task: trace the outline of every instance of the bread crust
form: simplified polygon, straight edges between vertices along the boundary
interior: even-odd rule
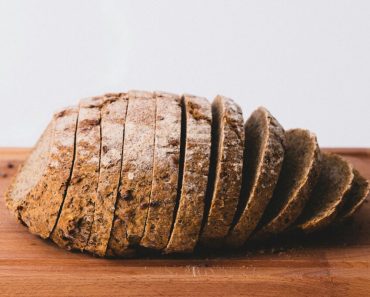
[[[103,101],[103,96],[84,99],[80,101],[79,117],[77,126],[75,159],[73,166],[72,175],[62,207],[58,221],[51,235],[52,240],[59,246],[68,249],[77,249],[83,251],[87,245],[90,234],[93,221],[95,204],[97,200],[97,191],[99,175],[101,138],[100,127],[100,111]]]
[[[19,171],[13,183],[10,187],[6,196],[7,206],[14,211],[19,220],[29,228],[30,232],[38,235],[43,238],[48,238],[54,227],[62,204],[69,179],[73,161],[75,135],[78,111],[78,107],[67,107],[55,113],[51,122],[35,147],[29,158]],[[18,197],[13,196],[15,195],[17,179],[23,179],[22,170],[27,170],[27,162],[31,162],[34,166],[35,175],[40,177],[34,185],[30,186],[27,192],[19,193]],[[36,156],[40,147],[45,145],[47,150],[40,155]],[[32,158],[39,158],[35,165],[33,163]],[[25,178],[24,182],[28,182],[30,177]],[[40,162],[44,162],[43,166]]]
[[[93,222],[88,243],[85,250],[100,256],[105,256],[112,227],[114,212],[116,203],[122,163],[122,156],[124,129],[127,107],[127,95],[123,93],[118,94],[105,94],[103,104],[101,111],[101,144],[100,167],[99,180],[97,192],[97,199],[95,203]]]
[[[325,227],[334,221],[340,208],[342,207],[345,195],[349,192],[354,176],[352,166],[340,156],[334,154],[324,153],[322,157],[322,163],[320,175],[317,183],[302,214],[297,221],[297,228],[308,233]]]
[[[212,137],[211,160],[211,165],[209,185],[207,192],[206,214],[204,220],[204,224],[200,239],[201,245],[210,246],[220,246],[223,240],[227,234],[235,214],[239,199],[242,181],[243,154],[245,137],[244,136],[244,122],[241,108],[231,99],[223,96],[217,96],[212,103]]]
[[[294,129],[286,131],[286,145],[285,156],[279,179],[272,198],[258,226],[258,230],[252,238],[261,240],[272,235],[275,235],[287,229],[298,217],[301,213],[318,179],[320,168],[321,155],[316,136],[308,130],[298,129]]]
[[[263,214],[271,198],[280,173],[284,157],[285,137],[284,129],[273,116],[269,113],[267,109],[260,107],[254,112],[245,124],[245,135],[246,139],[245,146],[245,163],[243,177],[244,187],[239,203],[237,212],[232,225],[225,243],[229,246],[235,248],[243,246],[256,227]]]
[[[112,230],[107,252],[109,256],[125,256],[129,248],[138,246],[144,233],[144,227],[147,216],[149,206],[152,184],[155,123],[156,104],[152,93],[140,91],[131,91],[127,93],[129,97],[126,120],[122,161],[121,182],[115,212]]]
[[[365,201],[369,193],[370,187],[369,181],[364,178],[356,169],[353,170],[354,178],[351,187],[348,193],[345,195],[343,205],[340,210],[338,214],[338,221],[343,221],[348,219],[353,216],[355,212],[359,210]]]
[[[207,99],[190,95],[183,95],[184,110],[186,117],[186,136],[184,158],[182,182],[182,188],[177,190],[179,191],[179,198],[177,211],[174,218],[173,226],[169,241],[163,252],[170,253],[174,252],[181,253],[187,253],[193,250],[198,241],[204,209],[205,199],[209,170],[211,135],[211,106]]]
[[[169,239],[173,218],[176,201],[177,193],[179,169],[181,130],[181,101],[178,95],[161,92],[155,92],[156,108],[155,141],[153,175],[152,187],[148,214],[145,225],[144,235],[140,243],[141,246],[158,250],[162,250],[166,246]]]

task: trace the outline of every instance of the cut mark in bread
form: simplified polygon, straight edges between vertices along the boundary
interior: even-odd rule
[[[226,240],[226,244],[231,247],[241,247],[246,241],[257,225],[265,209],[271,198],[280,173],[284,157],[285,136],[284,130],[275,118],[264,108],[261,107],[252,113],[245,125],[245,148],[242,191],[237,210],[233,223]]]
[[[180,97],[176,95],[162,92],[155,92],[156,108],[155,140],[153,172],[153,180],[148,214],[145,224],[144,235],[140,243],[141,246],[157,250],[162,250],[167,245],[170,235],[176,201],[179,171],[180,156],[181,118],[181,104]]]
[[[117,256],[124,256],[128,251],[128,247],[133,247],[138,245],[144,233],[144,226],[148,211],[150,199],[152,183],[154,142],[155,128],[155,101],[152,93],[137,91],[130,91],[128,94],[129,98],[125,128],[124,143],[122,162],[121,180],[115,213],[112,231],[107,254]]]
[[[101,109],[101,139],[100,162],[100,169],[96,203],[95,204],[93,223],[87,245],[85,250],[103,257],[106,253],[107,247],[111,232],[115,207],[116,203],[121,171],[124,128],[125,120],[127,109],[127,98],[126,94],[108,94],[104,96],[103,105]]]
[[[67,249],[77,249],[82,251],[87,245],[93,222],[95,204],[97,199],[97,191],[99,175],[101,138],[100,127],[100,111],[103,101],[102,97],[93,97],[81,101],[80,105],[76,139],[76,151],[71,180],[68,187],[67,192],[58,221],[51,235],[52,240],[58,245]]]
[[[49,126],[36,145],[29,158],[21,168],[11,187],[7,195],[7,202],[12,203],[13,209],[24,224],[28,226],[31,232],[38,235],[43,238],[49,237],[56,223],[68,184],[74,156],[74,146],[78,112],[78,107],[68,107],[54,114],[53,119]],[[19,183],[23,184],[19,189],[18,185]]]
[[[240,195],[242,180],[243,154],[244,148],[244,123],[241,108],[231,99],[221,96],[217,96],[212,103],[212,137],[210,175],[209,175],[206,199],[205,213],[203,221],[203,226],[200,238],[201,245],[210,246],[220,246],[228,232],[234,216]]]
[[[211,132],[211,107],[209,103],[205,98],[197,97],[190,95],[184,95],[182,103],[184,107],[183,113],[186,117],[185,123],[186,135],[183,165],[183,174],[179,174],[179,179],[182,175],[182,185],[178,190],[180,194],[177,210],[174,219],[173,227],[169,241],[164,251],[166,253],[176,252],[181,253],[191,252],[197,243],[203,217],[205,199],[209,170],[210,154]]]
[[[275,235],[287,229],[298,217],[301,213],[317,181],[319,175],[321,155],[317,142],[316,136],[308,130],[298,129],[294,129],[286,132],[286,146],[285,155],[282,168],[279,179],[272,198],[265,211],[254,235],[252,239],[263,239],[272,235]]]
[[[355,169],[353,170],[354,178],[351,187],[348,193],[345,195],[343,205],[338,214],[338,221],[342,221],[347,219],[353,216],[355,212],[357,212],[363,204],[367,197],[369,193],[370,187],[369,181],[362,177],[360,173]]]
[[[303,212],[297,221],[297,227],[305,232],[311,232],[325,227],[333,221],[344,201],[344,197],[351,187],[354,175],[351,165],[341,157],[337,155],[324,153],[322,157],[320,176],[316,185]]]

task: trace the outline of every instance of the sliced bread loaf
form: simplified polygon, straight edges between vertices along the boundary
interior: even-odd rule
[[[316,185],[301,215],[297,221],[297,227],[305,232],[311,232],[322,228],[333,222],[339,210],[343,204],[344,197],[350,188],[354,177],[352,167],[350,164],[341,157],[333,154],[324,153],[322,157],[320,176]]]
[[[154,161],[153,170],[153,180],[148,214],[145,225],[144,235],[140,243],[141,246],[158,250],[164,249],[169,239],[172,223],[174,210],[176,202],[178,182],[180,152],[181,124],[181,102],[179,96],[172,94],[160,92],[155,92],[156,108],[155,135]]]
[[[122,156],[124,129],[127,107],[127,98],[126,94],[108,94],[104,96],[104,100],[101,112],[101,152],[99,181],[97,193],[97,199],[95,204],[94,217],[89,240],[85,250],[100,256],[105,256],[111,231],[120,177],[122,162]]]
[[[299,129],[294,129],[286,132],[286,146],[285,155],[282,168],[279,179],[272,198],[257,228],[257,231],[253,238],[260,239],[282,232],[294,222],[301,213],[317,181],[319,175],[321,154],[317,142],[316,136],[307,130]]]
[[[241,108],[231,99],[221,96],[217,96],[213,102],[212,107],[212,136],[211,159],[211,166],[206,201],[206,210],[204,220],[204,224],[199,241],[204,245],[218,246],[227,234],[234,217],[240,194],[242,177],[244,143],[245,139],[244,134],[244,122]]]
[[[245,152],[243,174],[243,187],[236,214],[233,223],[226,240],[227,245],[233,247],[239,247],[243,245],[254,230],[261,218],[271,198],[280,173],[284,157],[285,136],[283,128],[273,116],[269,113],[267,109],[261,107],[252,113],[245,125]]]
[[[100,109],[103,102],[103,97],[96,97],[86,99],[81,101],[80,105],[76,138],[76,150],[71,179],[58,221],[51,235],[52,240],[61,247],[68,249],[76,249],[83,250],[87,244],[90,234],[93,221],[94,211],[95,204],[97,200],[97,192],[99,172],[101,139],[100,134]]]
[[[366,199],[369,193],[370,187],[369,181],[362,177],[360,173],[355,169],[353,170],[354,178],[351,187],[349,191],[344,198],[344,202],[342,207],[338,213],[338,221],[342,221],[352,217],[355,212],[360,208]]]
[[[31,232],[45,238],[49,237],[55,225],[70,177],[73,160],[74,150],[75,135],[78,111],[78,107],[69,107],[55,113],[53,119],[41,137],[28,159],[20,169],[15,179],[9,189],[6,195],[6,199],[8,206],[24,224],[28,226]]]
[[[184,145],[182,148],[183,160],[180,164],[180,173],[179,177],[181,181],[178,190],[178,203],[175,212],[171,235],[168,243],[164,251],[166,253],[176,252],[180,253],[191,252],[197,243],[203,217],[206,191],[209,172],[211,137],[211,123],[212,119],[211,110],[211,106],[207,99],[186,94],[183,98],[183,114],[185,118],[183,125],[185,125],[185,135]]]
[[[118,199],[116,205],[112,231],[108,246],[108,255],[123,256],[127,253],[128,246],[135,246],[139,244],[144,232],[145,221],[147,217],[150,199],[152,184],[155,123],[156,105],[152,93],[137,91],[130,91],[128,94],[129,99],[128,103],[125,127],[124,144],[122,160],[122,168]]]

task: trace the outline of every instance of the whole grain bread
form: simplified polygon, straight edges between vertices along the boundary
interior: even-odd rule
[[[122,164],[121,180],[111,235],[108,246],[108,255],[123,256],[127,253],[129,247],[134,247],[138,245],[144,233],[144,228],[149,206],[152,185],[155,123],[156,104],[152,93],[137,91],[130,91],[128,94],[129,99],[126,118]]]
[[[298,217],[301,213],[317,181],[320,171],[320,165],[321,155],[316,136],[308,130],[298,129],[295,129],[286,131],[286,146],[285,155],[282,168],[279,179],[272,198],[265,211],[254,235],[253,238],[261,240],[268,236],[277,234],[288,228]]]
[[[365,201],[369,193],[370,187],[369,181],[364,178],[356,169],[353,170],[354,178],[351,187],[347,194],[345,195],[343,204],[341,208],[338,213],[337,221],[343,221],[353,216],[356,211],[358,211]]]
[[[217,246],[221,245],[222,241],[227,234],[235,214],[239,199],[242,181],[243,154],[245,137],[244,136],[244,122],[241,108],[231,99],[221,96],[217,96],[212,103],[212,135],[211,158],[211,166],[206,201],[206,211],[204,219],[204,224],[199,241],[206,246]]]
[[[100,148],[101,144],[100,129],[100,111],[103,101],[103,97],[93,97],[81,101],[80,104],[76,138],[76,150],[71,179],[58,221],[51,235],[52,240],[58,245],[67,249],[77,249],[82,251],[87,245],[93,223],[94,209],[97,199],[97,192],[100,161]]]
[[[296,227],[305,232],[311,232],[322,228],[333,222],[339,210],[343,204],[346,193],[350,190],[354,175],[353,173],[352,166],[340,156],[333,154],[324,153],[322,156],[320,177],[300,217],[298,218]]]
[[[179,195],[172,230],[169,241],[164,251],[166,253],[176,252],[181,253],[191,252],[194,248],[198,241],[204,209],[205,200],[209,171],[211,136],[211,123],[212,119],[211,110],[211,106],[207,99],[190,95],[184,95],[183,100],[183,112],[185,116],[185,140],[183,139],[184,144],[182,153],[184,157],[180,176],[181,182],[181,186],[178,190]]]
[[[97,199],[95,203],[94,217],[89,240],[85,250],[103,257],[106,253],[107,247],[112,227],[113,219],[119,184],[122,162],[122,156],[124,129],[127,107],[127,95],[123,93],[121,94],[105,94],[101,113],[101,144],[100,167],[99,180],[97,194]]]
[[[161,92],[155,92],[156,108],[155,137],[153,174],[152,187],[148,214],[145,225],[144,235],[140,243],[141,246],[158,250],[162,250],[166,246],[169,239],[173,218],[177,194],[179,168],[181,131],[181,101],[178,95]]]
[[[233,223],[226,240],[226,245],[237,248],[243,245],[254,230],[261,218],[271,198],[280,173],[284,157],[285,135],[284,130],[275,118],[271,115],[267,109],[261,107],[252,113],[245,125],[245,150],[243,174],[243,187],[236,214]]]
[[[75,136],[78,111],[78,107],[68,107],[54,114],[52,122],[48,126],[25,163],[20,169],[13,183],[10,187],[6,195],[6,200],[9,208],[13,210],[18,218],[27,226],[31,232],[47,239],[54,228],[69,180],[73,161]]]

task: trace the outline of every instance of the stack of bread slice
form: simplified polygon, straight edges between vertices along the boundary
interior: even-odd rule
[[[21,167],[5,195],[7,206],[31,232],[43,238],[49,238],[62,248],[84,251],[103,257],[125,257],[135,255],[137,251],[157,251],[163,253],[190,253],[196,248],[240,248],[255,240],[265,239],[294,230],[309,232],[319,230],[350,217],[359,209],[369,193],[369,182],[344,159],[336,155],[321,152],[315,134],[303,129],[285,130],[266,108],[260,107],[244,122],[241,108],[230,98],[217,95],[212,104],[205,98],[185,94],[181,96],[163,92],[130,91],[126,93],[109,94],[81,100],[78,106],[66,108],[56,113],[26,161]]]

